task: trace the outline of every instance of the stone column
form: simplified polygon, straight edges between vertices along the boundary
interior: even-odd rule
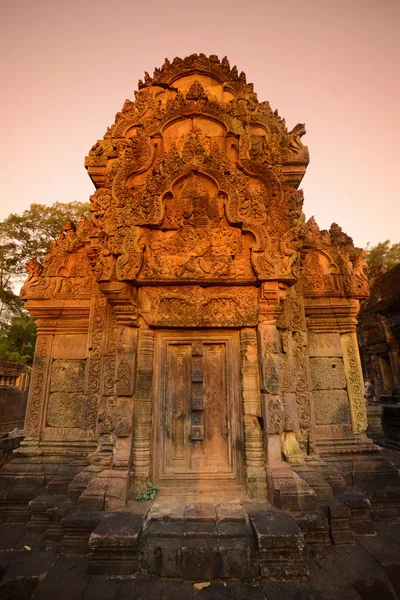
[[[242,397],[243,403],[244,437],[246,487],[248,493],[251,498],[266,499],[266,476],[262,432],[260,424],[261,408],[257,339],[256,330],[252,328],[241,329],[240,336],[241,368]]]
[[[153,331],[143,325],[139,328],[137,358],[136,387],[133,414],[132,466],[131,471],[131,492],[135,493],[143,490],[144,485],[150,474],[150,457],[151,451],[152,429],[153,395],[153,369],[155,336]]]

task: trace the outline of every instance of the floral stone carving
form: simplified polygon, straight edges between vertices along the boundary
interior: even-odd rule
[[[317,461],[319,449],[334,453],[337,448],[359,450],[358,441],[366,426],[359,358],[354,334],[359,301],[369,295],[364,256],[337,224],[321,231],[313,218],[306,221],[302,208],[305,197],[299,187],[309,161],[308,148],[303,145],[304,123],[290,129],[268,102],[259,101],[251,83],[226,60],[200,54],[170,61],[140,82],[133,101],[128,99],[105,134],[91,149],[84,163],[96,189],[90,199],[90,216],[75,224],[69,222],[50,246],[43,265],[33,258],[27,265],[28,277],[20,293],[39,325],[26,427],[27,433],[41,444],[40,453],[54,452],[45,442],[48,434],[62,454],[89,455],[94,468],[125,469],[124,481],[130,481],[131,495],[156,473],[173,488],[175,478],[186,484],[215,476],[244,485],[250,497],[273,500],[284,493],[282,460],[299,465],[309,453]],[[296,487],[297,509],[310,491],[304,480]]]

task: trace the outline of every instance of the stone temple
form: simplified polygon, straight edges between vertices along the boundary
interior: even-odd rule
[[[371,532],[370,508],[381,514],[398,509],[398,473],[365,434],[367,425],[362,373],[355,330],[360,301],[369,295],[363,253],[336,224],[321,232],[313,218],[306,222],[300,185],[309,161],[302,123],[290,130],[267,102],[259,102],[251,84],[227,60],[201,54],[169,62],[139,83],[134,102],[128,99],[103,137],[91,149],[84,163],[96,189],[90,200],[91,217],[75,224],[67,222],[57,241],[52,243],[43,266],[33,259],[27,266],[29,275],[20,293],[37,324],[38,336],[23,442],[12,461],[0,472],[2,518],[26,520],[31,531],[50,532],[67,552],[84,548],[91,533],[92,571],[120,572],[122,555],[128,572],[143,556],[149,570],[162,575],[190,574],[204,557],[196,535],[169,533],[168,544],[160,543],[167,524],[236,523],[240,529],[225,538],[221,527],[206,547],[223,557],[210,575],[230,577],[232,542],[245,577],[259,564],[263,575],[279,574],[280,565],[289,560],[300,563],[304,540],[351,541],[354,532]],[[160,489],[153,507],[134,501],[149,481]],[[257,542],[256,560],[239,527],[248,525]],[[120,536],[110,535],[114,518]]]

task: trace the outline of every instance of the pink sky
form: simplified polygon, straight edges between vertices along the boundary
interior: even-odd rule
[[[274,0],[204,0],[200,2],[179,0],[160,1],[114,0],[0,0],[1,96],[1,175],[2,187],[0,220],[12,212],[20,213],[33,202],[50,204],[56,201],[87,201],[94,188],[83,166],[84,158],[93,144],[102,136],[126,98],[131,98],[143,73],[161,66],[165,57],[185,56],[193,52],[226,56],[253,82],[260,101],[267,100],[285,119],[290,129],[299,122],[305,122],[308,132],[302,141],[309,146],[311,162],[303,182],[306,217],[315,216],[321,228],[328,228],[333,221],[337,221],[359,246],[384,240],[400,241],[400,200],[397,187],[400,132],[400,2],[396,0]]]

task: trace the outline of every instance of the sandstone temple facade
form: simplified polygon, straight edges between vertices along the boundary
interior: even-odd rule
[[[166,63],[139,83],[134,101],[127,100],[112,125],[90,151],[84,163],[96,189],[90,201],[91,218],[68,224],[49,250],[43,265],[32,259],[21,294],[39,329],[23,442],[14,460],[1,472],[2,481],[15,482],[17,475],[33,488],[47,485],[47,491],[65,490],[82,511],[108,511],[126,506],[151,480],[165,498],[180,491],[219,492],[227,497],[250,498],[287,510],[315,509],[319,501],[332,499],[335,490],[391,471],[365,433],[367,426],[362,373],[356,335],[358,303],[369,294],[363,254],[336,224],[323,231],[302,213],[303,194],[299,187],[309,161],[308,149],[303,144],[304,124],[288,130],[284,120],[265,102],[260,102],[244,74],[215,56],[194,55]]]

